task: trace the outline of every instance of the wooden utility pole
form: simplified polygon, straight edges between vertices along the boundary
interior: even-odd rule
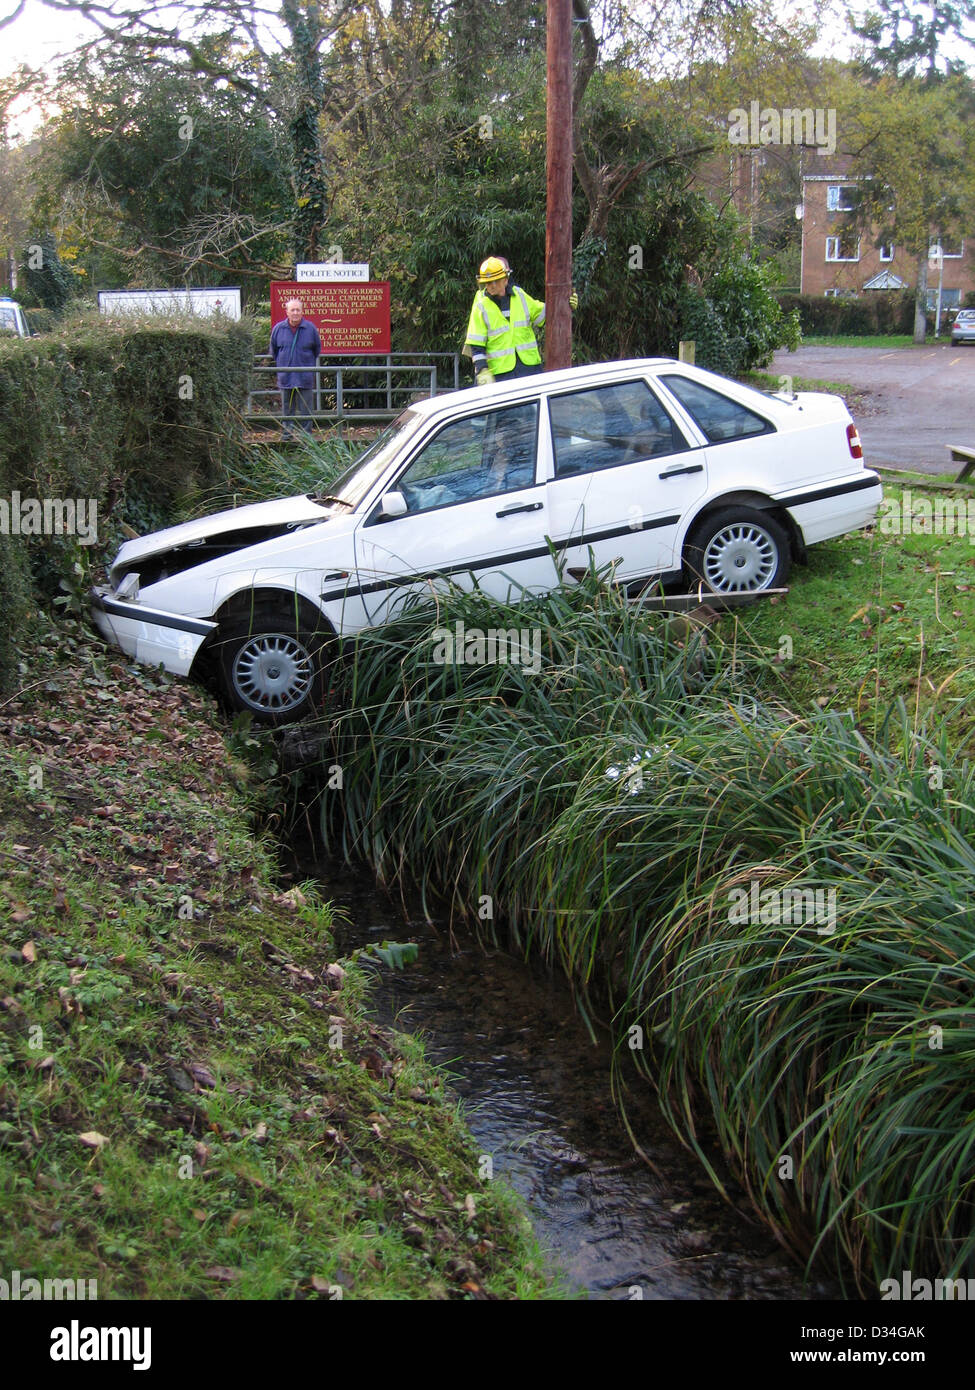
[[[545,366],[548,371],[570,366],[572,357],[570,295],[572,275],[572,170],[573,140],[572,117],[572,0],[547,0],[547,192],[545,294],[546,312],[545,330],[546,340]]]

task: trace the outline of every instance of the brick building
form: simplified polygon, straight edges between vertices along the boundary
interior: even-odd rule
[[[874,231],[858,232],[850,216],[855,201],[856,179],[833,173],[805,175],[803,181],[801,293],[811,295],[857,295],[879,290],[915,289],[917,257],[893,243],[877,245]],[[946,239],[943,245],[942,309],[962,304],[966,293],[975,292],[975,238],[961,238],[955,245]],[[936,266],[929,266],[928,308],[934,309],[940,275]]]

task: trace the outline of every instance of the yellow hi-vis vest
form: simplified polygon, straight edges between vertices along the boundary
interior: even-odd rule
[[[501,376],[515,369],[516,355],[527,366],[541,363],[541,357],[532,327],[545,321],[545,304],[530,297],[519,286],[511,286],[508,319],[499,307],[497,299],[480,289],[475,297],[470,318],[466,341],[471,348],[485,352],[488,366],[494,376]]]

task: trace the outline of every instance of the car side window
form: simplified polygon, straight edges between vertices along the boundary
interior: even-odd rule
[[[701,429],[709,441],[713,443],[737,439],[774,431],[771,423],[753,411],[719,392],[678,374],[666,374],[659,378],[688,412]]]
[[[555,462],[555,478],[594,471],[686,450],[690,446],[661,403],[644,381],[638,380],[552,397],[549,404]]]
[[[399,480],[398,487],[405,497],[410,512],[418,512],[517,490],[534,485],[537,437],[538,403],[532,402],[465,417],[446,425],[420,452]]]

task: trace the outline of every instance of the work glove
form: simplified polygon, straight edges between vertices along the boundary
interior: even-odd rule
[[[476,374],[476,382],[478,386],[484,386],[492,383],[494,379],[491,370],[485,366]]]
[[[578,308],[578,294],[574,289],[570,292],[569,301],[570,308],[574,311]]]

